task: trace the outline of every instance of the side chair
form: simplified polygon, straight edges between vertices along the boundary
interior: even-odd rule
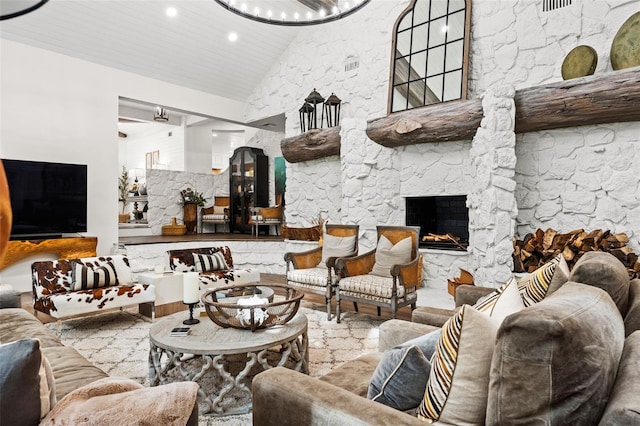
[[[213,224],[215,233],[216,227],[218,224],[224,225],[224,232],[229,232],[229,216],[230,196],[214,196],[214,205],[210,207],[202,209],[201,226],[201,233],[204,229],[204,224]]]
[[[283,256],[286,263],[286,279],[287,285],[300,288],[305,292],[309,292],[324,295],[326,301],[328,320],[331,321],[331,300],[335,292],[335,286],[337,281],[335,271],[335,262],[338,257],[355,256],[358,252],[358,239],[359,225],[327,224],[323,237],[322,246],[307,251],[295,253],[289,252]]]
[[[337,322],[340,323],[341,307],[341,302],[345,300],[353,302],[356,313],[358,309],[357,302],[376,305],[378,316],[382,306],[391,309],[392,316],[395,320],[399,308],[410,305],[412,310],[416,308],[417,296],[417,289],[421,286],[422,276],[422,256],[418,250],[419,227],[399,226],[377,226],[377,248],[356,257],[337,259],[335,264],[336,274],[339,279],[336,290],[337,309],[336,310]]]

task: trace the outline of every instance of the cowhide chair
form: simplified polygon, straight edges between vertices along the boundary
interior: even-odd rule
[[[109,309],[139,304],[150,303],[152,307],[152,319],[155,315],[155,286],[135,282],[129,264],[128,258],[122,255],[112,255],[65,260],[37,261],[31,264],[32,276],[33,306],[36,315],[41,312],[58,320],[58,331],[60,332],[62,319],[77,315],[99,312]]]
[[[201,284],[201,289],[213,286],[226,286],[240,284],[254,283],[260,281],[260,275],[259,271],[248,268],[235,268],[232,256],[229,247],[225,246],[221,247],[216,247],[194,248],[171,250],[168,251],[170,268],[175,271],[182,272],[199,272]]]
[[[393,226],[377,226],[377,248],[356,257],[346,258],[338,258],[335,265],[336,273],[339,279],[336,290],[337,310],[337,322],[340,323],[341,307],[341,301],[353,301],[356,313],[358,309],[357,302],[377,305],[377,312],[379,316],[381,307],[386,307],[391,310],[392,318],[396,318],[397,310],[404,306],[411,305],[411,310],[415,309],[417,300],[417,288],[421,286],[422,274],[422,256],[418,250],[418,237],[420,233],[419,227]]]
[[[359,225],[326,224],[322,246],[307,251],[295,253],[290,251],[283,256],[286,263],[286,273],[287,285],[300,288],[305,292],[309,292],[324,295],[326,301],[328,320],[331,320],[331,300],[335,292],[335,287],[337,280],[335,272],[335,262],[338,257],[358,255],[358,239]]]

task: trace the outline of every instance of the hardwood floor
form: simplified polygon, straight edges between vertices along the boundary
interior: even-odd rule
[[[270,284],[285,284],[285,276],[276,274],[263,274],[261,276],[261,284],[269,285]],[[32,296],[31,292],[27,292],[21,294],[21,299],[22,307],[29,312],[34,313],[32,302]],[[311,293],[305,293],[303,301],[320,305],[326,304],[323,296]],[[360,304],[358,306],[359,312],[365,314],[373,316],[377,316],[376,307],[372,305]],[[410,307],[404,307],[398,311],[397,319],[411,320],[411,312]],[[56,319],[42,313],[38,313],[38,318],[41,322],[46,323],[55,322]],[[343,312],[355,312],[354,307],[352,303],[343,303],[341,307]],[[381,318],[390,319],[392,315],[388,309],[382,309],[381,314]],[[332,320],[335,321],[335,297],[332,300]],[[117,310],[117,309],[104,311],[107,312]]]

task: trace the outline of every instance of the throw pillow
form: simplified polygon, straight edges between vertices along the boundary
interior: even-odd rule
[[[53,379],[50,366],[47,370],[48,361],[46,362],[40,350],[40,342],[36,339],[26,339],[0,345],[0,398],[0,424],[32,425],[39,424],[41,418],[45,416],[55,403],[55,392],[53,388]]]
[[[375,252],[375,262],[371,274],[386,277],[391,277],[390,270],[393,265],[407,263],[411,261],[412,238],[408,237],[399,241],[394,245],[383,235],[381,235]]]
[[[418,409],[418,417],[425,421],[438,421],[444,424],[483,424],[487,405],[489,376],[497,329],[496,323],[484,313],[478,311],[470,305],[465,305],[445,323],[436,347],[436,351],[431,361],[432,365],[424,397]]]
[[[223,253],[217,252],[210,255],[201,254],[197,253],[192,253],[194,260],[195,270],[198,272],[206,272],[223,270],[227,270],[228,266],[225,261]]]
[[[496,323],[499,327],[505,317],[524,308],[524,303],[519,291],[518,282],[513,276],[509,281],[493,292],[481,298],[474,306],[476,310],[487,313]]]
[[[325,234],[323,238],[322,257],[321,265],[325,266],[328,258],[333,257],[342,257],[349,256],[354,254],[354,249],[357,236],[341,237]]]
[[[109,286],[118,285],[119,283],[115,268],[111,262],[107,262],[101,266],[92,267],[83,265],[82,263],[72,262],[72,287],[74,291],[94,289]]]
[[[224,211],[227,206],[222,206],[214,205],[213,208],[213,214],[218,214],[222,215],[225,214],[225,211]]]
[[[431,367],[430,363],[418,346],[412,345],[404,348],[396,347],[385,352],[371,379],[368,390],[367,398],[399,410],[407,410],[417,407],[420,403],[424,394]]]
[[[545,297],[557,266],[562,258],[562,254],[559,254],[550,261],[546,263],[526,277],[521,280],[518,285],[522,299],[524,303],[525,307],[527,307],[539,302]]]
[[[394,348],[405,348],[414,345],[419,347],[427,360],[431,360],[433,355],[435,352],[437,343],[441,335],[442,329],[440,328],[431,332],[398,345]],[[425,386],[426,384],[426,376],[425,378]],[[423,388],[424,391],[424,385]]]

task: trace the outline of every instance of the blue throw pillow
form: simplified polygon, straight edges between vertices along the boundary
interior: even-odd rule
[[[435,351],[436,345],[443,329],[437,329],[432,332],[413,339],[406,342],[400,345],[397,345],[396,348],[403,348],[408,347],[414,345],[418,346],[422,351],[427,360],[431,360],[432,357]]]
[[[427,382],[431,368],[431,364],[417,345],[412,345],[405,347],[396,347],[387,351],[376,368],[369,385],[367,398],[399,410],[407,410],[417,407],[424,397]]]

